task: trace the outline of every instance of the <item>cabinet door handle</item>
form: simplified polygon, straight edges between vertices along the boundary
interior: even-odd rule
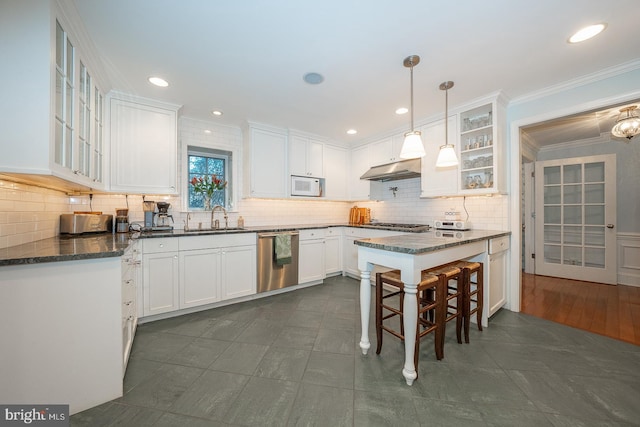
[[[164,244],[160,244],[159,247],[162,248],[164,247]]]
[[[177,259],[178,257],[178,255],[174,255],[174,259]]]

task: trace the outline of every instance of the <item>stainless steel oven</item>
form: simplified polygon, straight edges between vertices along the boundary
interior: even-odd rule
[[[280,232],[258,233],[257,256],[257,292],[264,292],[296,285],[298,281],[299,231],[288,231],[286,232]],[[291,239],[291,257],[290,262],[280,265],[276,260],[275,240],[278,235],[284,235]]]

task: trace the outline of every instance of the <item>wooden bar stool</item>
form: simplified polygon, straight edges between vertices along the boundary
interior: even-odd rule
[[[422,271],[423,273],[437,275],[444,284],[446,294],[445,309],[445,323],[455,319],[456,321],[456,334],[458,343],[462,344],[462,328],[464,321],[464,304],[463,271],[459,268],[451,264],[447,264]],[[424,317],[428,315],[431,319],[434,312],[424,312]],[[444,346],[444,333],[442,335],[442,346]]]
[[[417,370],[419,355],[419,343],[421,338],[431,332],[435,333],[434,343],[436,358],[440,361],[443,357],[443,351],[444,339],[446,283],[437,276],[423,273],[420,282],[417,287],[418,325],[415,340],[414,363]],[[404,284],[401,280],[401,275],[399,269],[387,272],[376,274],[376,323],[377,345],[376,354],[380,354],[382,343],[382,330],[386,331],[404,341],[403,312]],[[398,316],[400,321],[400,332],[386,325],[383,321]],[[385,303],[385,300],[396,296],[400,299],[397,308]],[[397,288],[385,296],[382,290],[385,284]],[[426,313],[430,311],[435,311],[435,319],[431,320],[427,318]],[[431,296],[426,295],[427,290],[431,291]],[[388,310],[389,314],[384,315],[383,310]]]
[[[483,263],[479,262],[461,261],[454,262],[449,265],[459,268],[463,271],[463,279],[464,299],[463,303],[464,313],[464,328],[465,342],[469,344],[469,338],[470,320],[472,315],[476,314],[476,320],[479,331],[482,331],[483,295]],[[472,278],[475,274],[475,280]]]

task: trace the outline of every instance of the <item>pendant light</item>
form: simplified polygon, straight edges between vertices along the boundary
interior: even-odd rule
[[[440,146],[440,148],[436,163],[436,167],[449,167],[458,165],[458,160],[455,152],[454,145],[448,143],[448,90],[454,86],[454,82],[450,81],[446,81],[440,84],[439,89],[445,91],[445,145]]]
[[[424,157],[426,153],[425,152],[421,137],[421,131],[414,131],[414,119],[413,96],[413,67],[417,65],[420,61],[420,57],[416,55],[411,55],[404,59],[403,64],[411,70],[411,79],[410,88],[411,96],[410,100],[411,128],[410,132],[405,133],[404,137],[405,137],[399,157],[403,159],[408,159]]]
[[[620,115],[611,131],[614,136],[623,138],[631,139],[640,133],[640,119],[634,111],[638,106],[634,105],[621,109],[620,110]],[[621,116],[626,113],[625,117]]]

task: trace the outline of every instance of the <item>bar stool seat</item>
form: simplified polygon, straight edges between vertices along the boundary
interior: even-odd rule
[[[472,315],[476,313],[476,321],[478,329],[482,332],[483,294],[483,263],[479,262],[474,262],[460,260],[447,265],[461,269],[463,272],[463,284],[464,294],[463,309],[464,313],[463,315],[465,342],[469,343],[470,320]],[[475,273],[475,281],[471,278]]]
[[[423,273],[417,288],[418,322],[415,340],[414,363],[417,369],[419,352],[419,343],[421,338],[432,332],[435,334],[434,343],[436,358],[440,361],[443,357],[445,304],[446,290],[446,283],[439,276]],[[376,323],[377,345],[376,354],[380,354],[382,343],[382,331],[386,331],[404,341],[403,312],[404,284],[401,280],[401,274],[399,270],[394,270],[388,272],[376,274]],[[400,321],[400,331],[393,329],[383,321],[398,316]],[[384,301],[397,296],[399,300],[397,308]],[[384,296],[383,288],[385,284],[397,288]],[[430,319],[425,314],[430,311],[436,312],[434,318]],[[427,290],[431,291],[429,296],[425,294]],[[383,310],[390,312],[385,315]]]

